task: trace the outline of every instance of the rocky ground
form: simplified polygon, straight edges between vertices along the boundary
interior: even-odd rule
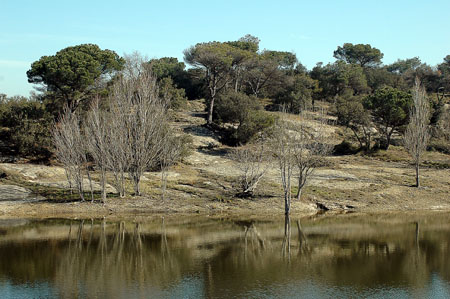
[[[283,214],[284,209],[278,171],[275,164],[271,166],[255,198],[251,199],[236,198],[235,182],[239,172],[233,161],[228,157],[229,147],[223,146],[213,132],[204,127],[203,106],[201,102],[195,101],[190,103],[190,112],[178,113],[174,125],[181,131],[192,136],[192,153],[181,163],[172,168],[169,174],[166,200],[162,201],[159,187],[161,174],[149,172],[144,175],[142,190],[145,196],[141,197],[120,199],[111,195],[105,204],[75,201],[76,196],[70,194],[64,171],[61,167],[18,163],[0,163],[0,218],[29,217],[103,217],[114,215],[138,215],[160,213],[234,214],[259,215]],[[308,184],[301,201],[294,201],[292,207],[293,213],[314,213],[322,209],[367,212],[421,210],[450,210],[450,156],[434,152],[426,153],[422,174],[422,188],[414,188],[414,170],[409,164],[407,156],[402,147],[392,147],[387,151],[383,151],[369,156],[363,155],[335,156],[329,158],[329,165],[316,170]],[[336,142],[340,142],[342,128],[328,126],[327,133],[336,137]],[[94,190],[100,189],[98,183],[94,183]],[[107,192],[115,191],[110,185]]]

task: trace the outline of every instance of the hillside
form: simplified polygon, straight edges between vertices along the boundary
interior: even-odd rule
[[[166,200],[162,201],[159,187],[161,178],[158,172],[147,172],[142,182],[142,190],[145,195],[141,197],[120,199],[111,195],[105,205],[76,202],[74,196],[69,193],[64,171],[60,166],[46,166],[23,163],[0,163],[0,172],[2,176],[0,183],[0,217],[57,217],[62,216],[95,217],[114,215],[129,215],[155,213],[180,213],[261,215],[284,214],[284,209],[279,174],[276,164],[271,165],[254,198],[248,199],[237,198],[235,184],[239,172],[234,163],[227,155],[231,148],[220,144],[218,135],[204,126],[204,104],[200,101],[191,101],[186,112],[177,112],[173,126],[192,137],[192,152],[182,162],[171,168],[169,173]],[[292,213],[314,213],[320,210],[375,212],[390,210],[450,210],[450,156],[435,152],[427,152],[423,164],[421,189],[414,188],[414,170],[409,163],[409,159],[404,149],[399,146],[391,146],[388,151],[380,151],[370,155],[361,154],[329,157],[327,165],[317,169],[308,183],[301,202],[293,200]],[[345,129],[329,125],[326,130],[336,144],[342,141]],[[298,116],[293,115],[290,120],[297,121]]]

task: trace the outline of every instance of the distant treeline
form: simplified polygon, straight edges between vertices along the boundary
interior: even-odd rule
[[[271,126],[276,120],[264,110],[278,111],[282,107],[292,113],[298,113],[306,109],[315,109],[316,101],[329,101],[332,105],[331,113],[336,115],[340,124],[351,129],[360,148],[369,150],[373,144],[388,149],[393,132],[403,130],[408,120],[408,111],[411,104],[411,92],[416,76],[420,79],[428,94],[432,111],[430,120],[436,136],[446,136],[445,121],[448,117],[444,108],[446,94],[450,93],[450,55],[446,56],[441,64],[433,66],[422,63],[418,57],[400,59],[389,65],[382,65],[383,52],[371,45],[346,43],[334,50],[335,63],[319,63],[309,71],[304,67],[294,53],[259,48],[260,39],[251,35],[247,35],[235,41],[198,43],[184,50],[184,63],[171,56],[144,62],[157,80],[159,96],[168,98],[170,109],[184,109],[188,100],[205,98],[207,105],[207,124],[223,130],[223,141],[234,145],[247,143],[259,132]],[[92,43],[65,48],[52,55],[42,57],[33,63],[27,73],[28,81],[38,86],[38,92],[28,98],[0,96],[0,123],[2,140],[10,144],[10,154],[26,156],[49,156],[53,150],[49,129],[66,106],[72,111],[80,111],[81,115],[88,110],[94,97],[103,99],[105,105],[115,81],[127,71],[127,59],[132,65],[133,55],[121,57],[111,50],[103,50]],[[377,126],[378,136],[368,136],[370,126]]]

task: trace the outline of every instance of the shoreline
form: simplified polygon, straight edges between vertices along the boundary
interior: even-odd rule
[[[195,216],[212,217],[251,218],[277,218],[284,217],[284,205],[280,198],[277,205],[276,199],[270,201],[241,199],[230,202],[223,202],[206,200],[195,205],[185,203],[180,199],[166,200],[146,198],[108,199],[105,204],[97,202],[79,202],[53,203],[46,201],[0,201],[0,220],[15,219],[49,219],[56,218],[79,219],[97,219],[101,218],[110,219],[148,218],[157,217],[191,217]],[[450,205],[442,206],[433,206],[429,208],[393,207],[388,208],[377,205],[367,206],[363,208],[350,209],[336,208],[325,211],[314,207],[314,203],[302,201],[303,202],[292,202],[291,217],[300,217],[311,216],[319,214],[333,216],[347,214],[363,215],[374,214],[407,214],[450,213]]]

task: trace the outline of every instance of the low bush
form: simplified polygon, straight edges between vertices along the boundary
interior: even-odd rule
[[[335,145],[333,149],[333,154],[336,155],[351,155],[356,154],[359,150],[359,148],[353,145],[349,142],[345,140],[339,144]]]
[[[214,110],[214,118],[219,125],[229,124],[224,127],[226,132],[224,142],[231,145],[244,144],[248,142],[259,133],[274,125],[275,119],[272,115],[264,111],[257,98],[233,91],[224,94],[219,97]]]
[[[161,79],[159,82],[159,93],[160,97],[166,97],[170,99],[169,104],[170,108],[174,109],[175,110],[179,110],[185,108],[187,104],[187,98],[185,94],[185,90],[181,88],[177,88],[175,84],[174,86],[173,80],[169,77],[168,77]]]
[[[29,100],[23,97],[14,97],[5,99],[0,102],[0,127],[3,127],[2,133],[2,137],[5,143],[9,144],[19,156],[32,156],[42,158],[48,158],[51,154],[50,150],[51,146],[51,136],[50,129],[53,121],[53,117],[46,109],[45,105],[39,101],[35,100]]]

